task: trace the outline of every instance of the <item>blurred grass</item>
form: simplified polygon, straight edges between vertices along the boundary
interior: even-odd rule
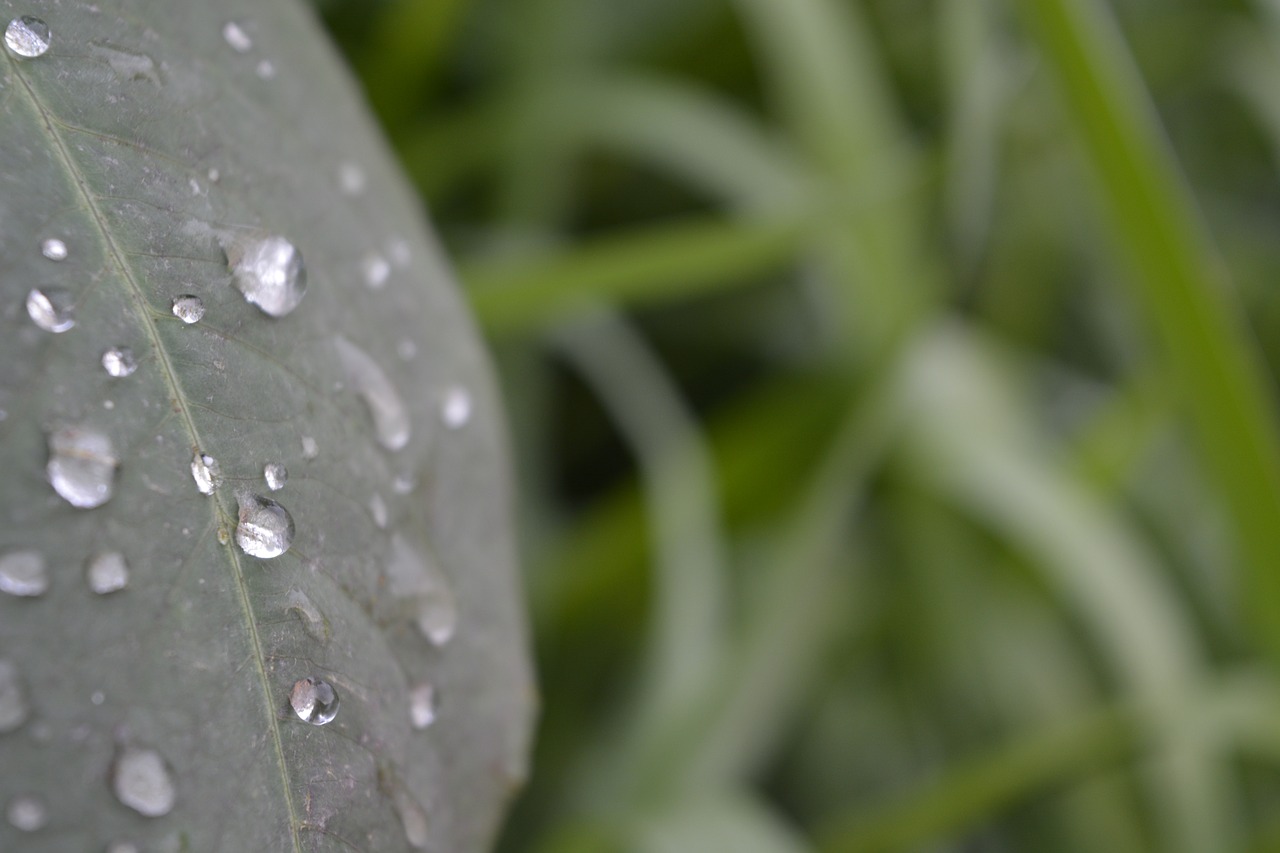
[[[1274,373],[1280,363],[1280,313],[1271,283],[1280,271],[1280,88],[1280,5],[1261,0],[648,0],[330,0],[321,7],[449,246],[501,365],[521,472],[520,506],[545,714],[533,774],[500,846],[511,853],[864,850],[1217,851],[1277,849],[1280,784],[1280,479]]]

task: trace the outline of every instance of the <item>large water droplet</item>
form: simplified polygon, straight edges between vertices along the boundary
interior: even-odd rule
[[[124,556],[118,552],[103,552],[93,556],[89,561],[86,568],[86,577],[91,590],[97,594],[104,595],[124,589],[128,585],[129,569]]]
[[[10,21],[5,32],[5,44],[12,53],[25,58],[34,58],[42,55],[49,49],[51,38],[50,29],[44,21],[34,16],[24,15]]]
[[[413,727],[420,730],[429,727],[436,719],[438,707],[438,695],[433,685],[425,682],[411,689],[410,696],[410,717]]]
[[[128,347],[112,347],[103,353],[101,362],[108,375],[114,378],[121,378],[129,376],[136,371],[138,365],[133,352]]]
[[[380,366],[363,350],[340,336],[335,339],[335,347],[352,387],[365,403],[374,423],[376,438],[383,447],[393,451],[401,449],[408,443],[412,431],[407,409],[398,393]]]
[[[392,800],[398,814],[408,842],[414,849],[426,849],[429,839],[429,826],[427,817],[421,805],[400,785],[396,785],[392,791]]]
[[[301,590],[295,587],[289,590],[286,596],[286,612],[292,612],[297,614],[304,628],[311,637],[322,643],[327,643],[329,638],[329,625],[327,620],[308,596]]]
[[[261,496],[246,493],[238,496],[239,518],[235,536],[238,544],[246,554],[263,559],[275,558],[286,552],[291,545],[295,534],[295,526],[292,516],[284,507],[275,501]]]
[[[205,312],[204,304],[199,297],[191,294],[184,294],[174,298],[172,302],[172,313],[186,324],[193,324],[201,320]]]
[[[223,38],[232,49],[239,53],[248,53],[253,47],[252,40],[244,30],[237,22],[232,21],[225,24],[223,28]]]
[[[305,294],[307,286],[306,270],[301,254],[293,244],[283,237],[275,235],[261,236],[240,236],[228,242],[225,248],[228,264],[233,276],[234,283],[248,301],[272,317],[284,317],[296,308]]]
[[[62,240],[55,238],[48,238],[42,242],[41,248],[42,254],[45,258],[55,261],[61,261],[67,258],[68,252],[66,245]]]
[[[25,722],[29,713],[29,709],[17,667],[11,661],[0,659],[0,733],[7,733],[15,730]]]
[[[220,464],[215,458],[197,451],[194,455],[191,464],[192,475],[199,492],[204,495],[212,495],[221,484],[222,480]]]
[[[121,803],[147,817],[160,817],[172,810],[176,800],[176,791],[169,771],[162,757],[154,750],[130,747],[123,750],[117,758],[113,770],[112,783],[113,791]]]
[[[362,261],[361,268],[366,285],[372,289],[380,289],[386,284],[391,272],[391,266],[386,259],[376,254],[371,254]]]
[[[282,463],[276,462],[269,462],[264,467],[264,477],[269,489],[273,491],[278,491],[286,485],[288,478],[288,473],[286,468]]]
[[[24,550],[11,552],[0,556],[0,591],[14,596],[25,597],[41,596],[48,588],[48,579],[44,557],[36,551]]]
[[[333,686],[323,679],[316,677],[308,677],[295,682],[289,697],[290,704],[297,716],[305,722],[318,726],[327,724],[335,718],[339,710],[340,698]]]
[[[369,510],[372,518],[376,526],[381,529],[386,529],[388,522],[388,509],[385,502],[379,493],[374,493],[369,502]]]
[[[63,427],[53,432],[48,439],[50,456],[46,470],[49,481],[57,493],[73,506],[80,508],[93,508],[103,505],[113,494],[115,470],[118,463],[111,441],[103,432],[87,427]]]
[[[442,397],[440,410],[443,423],[450,429],[458,429],[464,426],[469,422],[472,412],[472,400],[469,392],[464,388],[457,385],[448,389]]]
[[[75,309],[73,295],[65,289],[54,288],[48,290],[32,289],[27,296],[26,305],[28,315],[39,328],[54,333],[64,333],[75,326],[74,313]]]
[[[9,803],[6,812],[9,823],[15,828],[24,832],[34,832],[44,827],[47,822],[47,810],[42,801],[32,796],[26,795],[13,798]]]
[[[457,629],[458,607],[450,583],[437,564],[411,545],[403,536],[397,535],[392,538],[390,557],[387,568],[389,592],[402,603],[408,617],[412,619],[422,635],[433,645],[440,646],[449,642]]]

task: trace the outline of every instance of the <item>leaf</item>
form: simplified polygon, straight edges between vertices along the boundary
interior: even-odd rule
[[[93,6],[35,0],[3,15],[37,14],[52,28],[51,47],[42,57],[0,56],[0,453],[0,556],[33,551],[43,559],[48,589],[34,598],[0,594],[0,704],[0,804],[33,797],[44,813],[33,832],[0,822],[0,850],[99,850],[123,840],[147,850],[308,851],[484,850],[523,771],[533,694],[513,558],[504,436],[490,368],[438,248],[307,9],[283,0],[243,6],[241,52],[225,38],[223,4],[106,2]],[[274,318],[246,300],[227,266],[263,233],[284,236],[304,257],[308,288],[297,307]],[[237,544],[257,494],[287,507],[297,530],[288,551],[269,560],[252,557]],[[69,291],[76,325],[60,335],[36,327],[23,307],[30,289]],[[339,694],[338,714],[327,726],[309,725],[290,706],[297,681],[325,679]],[[50,435],[63,445],[64,475],[112,485],[76,507],[50,488]],[[86,581],[86,563],[103,553],[122,555],[130,573],[125,588],[100,595]],[[435,723],[419,729],[411,715],[411,690],[428,684],[441,699]],[[193,453],[216,459],[222,480],[208,497],[193,482]],[[201,298],[205,316],[189,326],[171,313],[171,300],[184,293]],[[101,366],[104,351],[129,348],[137,372],[114,378]],[[287,466],[288,483],[272,492],[263,479],[269,461]],[[62,240],[66,259],[42,257],[42,240]]]

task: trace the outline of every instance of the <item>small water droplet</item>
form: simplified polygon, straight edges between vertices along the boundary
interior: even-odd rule
[[[129,568],[124,556],[118,552],[103,552],[95,555],[89,560],[86,569],[86,577],[91,590],[101,596],[124,589],[128,585],[129,575]]]
[[[294,245],[282,236],[256,234],[251,236],[241,236],[227,243],[225,250],[229,268],[235,285],[248,301],[270,316],[277,318],[286,316],[296,308],[305,294],[307,287],[306,269],[301,254]]]
[[[286,612],[292,612],[297,613],[299,618],[308,634],[314,639],[322,643],[328,643],[330,631],[328,622],[310,598],[301,590],[295,587],[289,590],[286,596]]]
[[[205,308],[201,299],[197,296],[190,294],[174,297],[172,304],[172,313],[186,324],[193,324],[201,320],[205,312]]]
[[[393,451],[402,449],[408,443],[411,433],[408,411],[400,396],[380,366],[363,350],[340,336],[335,339],[335,347],[352,386],[365,404],[373,420],[377,440],[385,449]]]
[[[137,369],[137,361],[131,349],[124,347],[112,347],[104,352],[101,358],[101,362],[108,375],[114,378],[121,378],[129,376]]]
[[[335,718],[339,710],[340,698],[333,686],[323,679],[316,677],[308,677],[295,682],[289,697],[290,704],[297,716],[305,722],[319,726],[327,724]]]
[[[358,195],[364,191],[366,183],[365,174],[359,165],[353,162],[348,161],[340,164],[338,174],[338,181],[341,191],[348,195]]]
[[[270,60],[262,59],[258,63],[255,69],[256,74],[260,79],[267,80],[273,79],[276,75],[276,69],[274,65]]]
[[[202,454],[197,451],[194,455],[191,464],[192,475],[199,492],[204,495],[212,495],[221,484],[222,480],[220,465],[215,458],[206,454]]]
[[[396,785],[392,791],[392,800],[398,814],[408,842],[415,849],[426,849],[429,839],[429,825],[425,812],[421,806],[402,786]]]
[[[115,761],[112,778],[113,791],[121,803],[146,817],[160,817],[171,811],[176,801],[176,793],[170,773],[162,757],[154,750],[130,747],[124,749]]]
[[[364,279],[367,286],[372,289],[380,289],[384,287],[391,273],[391,266],[387,260],[378,254],[371,254],[364,259],[361,266]]]
[[[240,25],[233,20],[224,25],[222,33],[225,41],[232,49],[239,53],[248,53],[253,47],[252,40]]]
[[[369,502],[369,510],[372,518],[376,526],[381,529],[386,529],[388,522],[388,509],[382,497],[379,493],[374,493]]]
[[[63,427],[50,434],[48,444],[50,456],[46,470],[49,481],[57,493],[73,506],[86,509],[100,506],[109,500],[113,493],[115,472],[118,462],[111,441],[104,433],[88,427]]]
[[[264,478],[269,489],[273,491],[278,491],[286,485],[288,478],[288,473],[286,468],[282,463],[276,462],[269,462],[264,467]]]
[[[42,801],[32,796],[25,795],[13,798],[9,803],[6,812],[9,823],[15,828],[24,832],[34,832],[44,827],[47,821],[47,811]]]
[[[295,534],[294,520],[288,511],[276,501],[261,496],[245,493],[238,496],[239,519],[236,531],[236,541],[246,554],[263,559],[275,558],[286,552],[291,545]]]
[[[105,695],[103,691],[95,691],[90,695],[90,700],[93,705],[98,706],[102,705],[105,701]]]
[[[7,733],[17,729],[26,721],[29,710],[17,667],[11,661],[0,659],[0,733]]]
[[[48,25],[42,19],[29,15],[24,15],[10,21],[5,32],[5,44],[12,53],[25,58],[34,58],[43,55],[50,47],[51,35]]]
[[[388,586],[391,594],[401,602],[406,615],[413,620],[420,633],[433,645],[442,646],[448,643],[455,634],[458,621],[458,606],[450,582],[435,562],[413,546],[403,536],[397,535],[392,538],[390,558],[387,567]]]
[[[438,695],[433,685],[429,683],[423,683],[410,690],[410,716],[413,727],[420,730],[429,727],[436,719],[438,707]]]
[[[33,550],[12,551],[0,557],[0,591],[18,597],[35,597],[46,593],[49,584],[45,560],[42,554]]]
[[[319,454],[319,448],[315,438],[308,436],[301,437],[303,457],[307,460],[314,460]]]
[[[42,242],[41,249],[42,255],[47,259],[54,261],[61,261],[66,259],[68,255],[68,251],[66,245],[62,240],[55,238],[48,238]]]
[[[48,290],[32,289],[27,296],[26,305],[28,315],[39,328],[54,333],[64,333],[75,326],[74,312],[75,308],[72,294],[64,289],[54,288]]]
[[[472,412],[472,402],[470,394],[464,387],[455,386],[448,389],[443,396],[440,410],[443,423],[450,429],[459,429],[469,422]]]

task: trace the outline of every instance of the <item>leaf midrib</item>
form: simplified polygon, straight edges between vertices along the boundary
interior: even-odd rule
[[[161,366],[164,382],[191,439],[193,452],[203,452],[204,447],[187,398],[155,324],[154,313],[112,233],[85,175],[71,155],[58,127],[61,123],[45,108],[16,60],[8,57],[9,65],[46,130],[58,160],[66,170],[84,201],[88,212],[106,247],[109,257],[126,283],[140,319]],[[286,805],[293,853],[303,853],[299,832],[301,825],[295,810],[278,718],[272,700],[271,684],[266,671],[263,649],[244,577],[243,565],[233,543],[229,540],[222,546],[228,557],[245,625],[252,644],[253,662],[258,675],[271,737],[279,769],[283,795]],[[213,503],[215,524],[230,529],[235,516],[225,503],[221,491],[215,491]]]

